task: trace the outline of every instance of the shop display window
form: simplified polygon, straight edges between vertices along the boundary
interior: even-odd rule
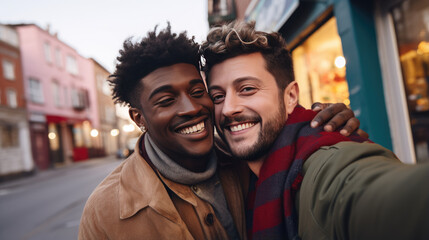
[[[429,2],[421,0],[417,1],[406,0],[399,3],[390,9],[395,29],[396,36],[401,67],[406,94],[409,113],[417,161],[429,161]]]
[[[307,108],[309,108],[313,102],[332,103],[341,102],[349,106],[350,104],[348,86],[346,79],[346,60],[343,55],[341,40],[337,30],[336,17],[332,17],[309,37],[300,45],[292,51],[292,55],[294,66],[295,77],[300,89],[300,104]]]

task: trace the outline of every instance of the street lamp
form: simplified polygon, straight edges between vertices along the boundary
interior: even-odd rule
[[[50,132],[48,135],[48,138],[52,140],[56,138],[56,134],[54,132]]]
[[[97,137],[99,133],[97,129],[92,129],[90,133],[91,136],[93,137]]]
[[[119,130],[117,129],[112,129],[110,132],[111,136],[115,137],[119,135]]]

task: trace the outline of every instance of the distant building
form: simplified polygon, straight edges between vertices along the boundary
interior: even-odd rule
[[[97,96],[97,102],[99,114],[99,129],[97,130],[99,134],[94,138],[97,142],[97,146],[102,149],[105,154],[109,155],[116,154],[117,150],[118,150],[119,132],[115,105],[112,99],[112,91],[107,80],[109,78],[110,72],[103,67],[100,63],[93,59],[91,59],[93,66],[94,76],[96,88]]]
[[[23,71],[23,75],[30,128],[33,157],[39,169],[44,169],[57,165],[87,159],[93,146],[93,141],[90,135],[91,130],[98,127],[98,108],[96,98],[95,86],[91,60],[84,58],[74,49],[58,39],[56,34],[50,34],[49,29],[45,30],[34,24],[13,25],[20,36],[20,47]]]
[[[0,25],[0,179],[6,176],[19,173],[32,171],[34,167],[33,160],[31,154],[29,131],[23,82],[22,70],[20,58],[19,39],[17,32],[12,28],[5,25]]]

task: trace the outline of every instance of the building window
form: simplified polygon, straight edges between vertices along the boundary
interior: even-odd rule
[[[111,89],[109,83],[105,77],[101,74],[97,74],[97,79],[98,87],[103,93],[104,94],[108,96],[111,96]]]
[[[76,75],[78,75],[78,67],[77,63],[76,58],[75,58],[72,56],[68,55],[66,58],[66,70],[70,73]]]
[[[235,1],[233,0],[209,0],[208,3],[208,18],[210,26],[216,25],[217,24],[221,24],[232,20],[236,18],[235,9]]]
[[[51,48],[49,43],[45,42],[44,45],[44,52],[45,58],[48,63],[52,63]]]
[[[0,25],[0,40],[1,40],[15,47],[19,47],[19,40],[18,35],[15,29],[4,25]]]
[[[102,74],[96,74],[96,76],[97,88],[101,90],[103,85],[103,80],[104,78]]]
[[[109,106],[105,106],[104,108],[105,114],[105,116],[104,116],[107,123],[114,123],[116,119],[115,118],[115,110],[114,108]]]
[[[301,105],[307,108],[311,107],[312,103],[316,102],[320,102],[324,103],[329,102],[341,102],[348,106],[350,105],[348,86],[346,79],[346,60],[343,55],[341,40],[337,30],[336,18],[331,18],[322,26],[309,37],[303,43],[293,50],[292,55],[294,66],[294,73],[300,89],[300,96],[299,100]]]
[[[29,88],[30,100],[35,103],[44,103],[44,101],[42,85],[39,80],[32,78],[30,78],[29,81]]]
[[[13,63],[7,60],[3,60],[2,63],[3,70],[3,74],[4,78],[8,79],[9,80],[15,80],[15,72],[14,70],[15,68]]]
[[[53,81],[52,84],[53,96],[53,100],[56,107],[62,107],[61,95],[60,90],[61,89],[59,83],[55,81]]]
[[[71,94],[71,99],[72,107],[77,110],[82,110],[89,106],[88,92],[86,90],[80,89],[72,89]]]
[[[16,125],[8,124],[1,124],[0,127],[0,148],[5,149],[3,148],[7,148],[18,147],[19,145],[18,136],[19,138],[18,132],[18,128]]]
[[[111,96],[112,92],[111,87],[109,84],[110,83],[106,80],[103,81],[103,85],[102,89],[103,93],[107,96]]]
[[[17,101],[17,94],[15,90],[10,88],[8,88],[6,92],[7,103],[9,107],[14,108],[16,108],[18,106]]]
[[[58,67],[62,67],[62,61],[61,52],[59,48],[57,48],[55,52],[55,56],[56,64]]]

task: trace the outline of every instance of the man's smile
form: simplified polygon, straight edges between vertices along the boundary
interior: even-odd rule
[[[252,127],[257,123],[252,122],[248,122],[246,123],[241,123],[233,125],[231,125],[228,127],[226,128],[228,129],[232,132],[236,132],[241,131]]]
[[[191,134],[200,133],[204,131],[205,129],[205,125],[204,121],[202,121],[192,126],[186,127],[179,130],[178,131],[179,133],[184,134]]]

